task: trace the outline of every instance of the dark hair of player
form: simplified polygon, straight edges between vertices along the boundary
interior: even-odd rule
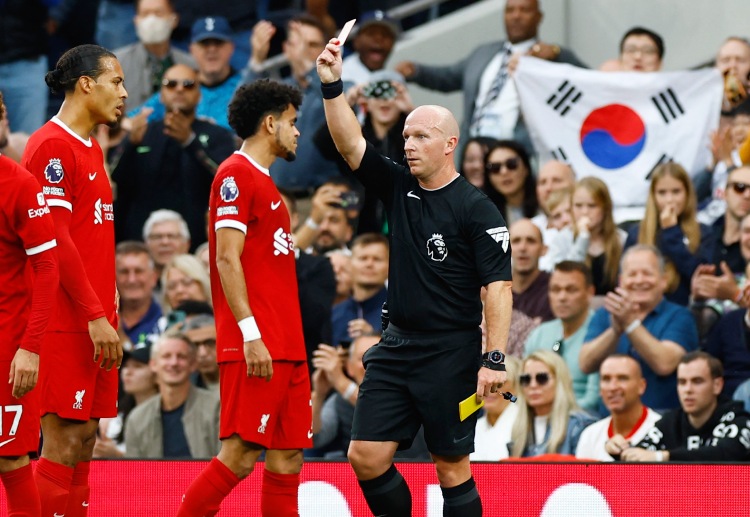
[[[112,52],[98,45],[88,44],[74,47],[63,54],[59,59],[54,69],[45,74],[45,81],[53,93],[73,91],[78,80],[83,76],[91,77],[96,80],[105,70],[102,61],[106,58],[117,58]]]
[[[302,101],[302,93],[295,87],[267,79],[262,79],[239,87],[228,107],[228,121],[239,137],[243,140],[255,134],[258,130],[263,118],[270,114],[279,117],[290,105],[298,109]]]

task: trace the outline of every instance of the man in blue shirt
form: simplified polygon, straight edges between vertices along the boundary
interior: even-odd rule
[[[551,350],[559,354],[564,359],[570,370],[576,400],[581,408],[595,414],[598,410],[599,400],[599,373],[587,374],[582,372],[579,366],[579,356],[593,313],[589,307],[594,293],[593,279],[590,269],[583,263],[572,261],[562,261],[556,265],[549,279],[549,301],[552,312],[557,318],[541,324],[530,333],[525,345],[525,357],[537,350]]]
[[[359,336],[370,334],[381,326],[381,308],[387,297],[386,281],[388,277],[389,246],[387,238],[381,234],[367,233],[356,238],[352,245],[352,296],[333,307],[332,316],[332,333],[334,346],[342,344],[348,345]]]
[[[619,286],[605,297],[604,306],[597,311],[591,321],[579,358],[581,370],[586,373],[595,373],[605,358],[615,352],[631,355],[640,363],[647,383],[647,389],[642,399],[644,404],[657,410],[673,409],[679,406],[676,390],[676,368],[685,353],[698,348],[698,335],[693,317],[687,309],[664,299],[666,280],[663,257],[656,247],[648,245],[635,245],[627,250],[622,258]]]

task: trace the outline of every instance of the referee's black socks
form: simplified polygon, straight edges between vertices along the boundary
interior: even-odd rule
[[[441,487],[444,502],[443,513],[444,517],[482,517],[482,506],[473,476],[463,483],[457,486],[448,488]]]
[[[358,481],[369,508],[375,516],[384,517],[411,517],[412,501],[410,490],[404,479],[392,463],[390,467],[383,475],[371,480]]]

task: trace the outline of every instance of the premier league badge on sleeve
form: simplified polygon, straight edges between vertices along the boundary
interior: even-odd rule
[[[46,180],[51,183],[58,183],[63,180],[64,174],[64,170],[62,166],[60,158],[51,158],[49,162],[44,171]]]
[[[221,199],[225,202],[233,202],[238,198],[239,194],[239,190],[234,178],[230,176],[224,179],[220,188],[220,193]]]

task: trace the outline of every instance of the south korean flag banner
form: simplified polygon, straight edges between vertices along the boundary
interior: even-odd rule
[[[542,163],[555,159],[571,164],[578,178],[593,176],[601,178],[608,186],[616,208],[615,218],[619,221],[641,218],[648,193],[651,173],[657,165],[670,160],[680,164],[692,175],[704,169],[709,159],[710,133],[718,128],[723,87],[720,73],[714,69],[651,73],[623,72],[600,72],[523,56],[514,74],[524,119]]]

